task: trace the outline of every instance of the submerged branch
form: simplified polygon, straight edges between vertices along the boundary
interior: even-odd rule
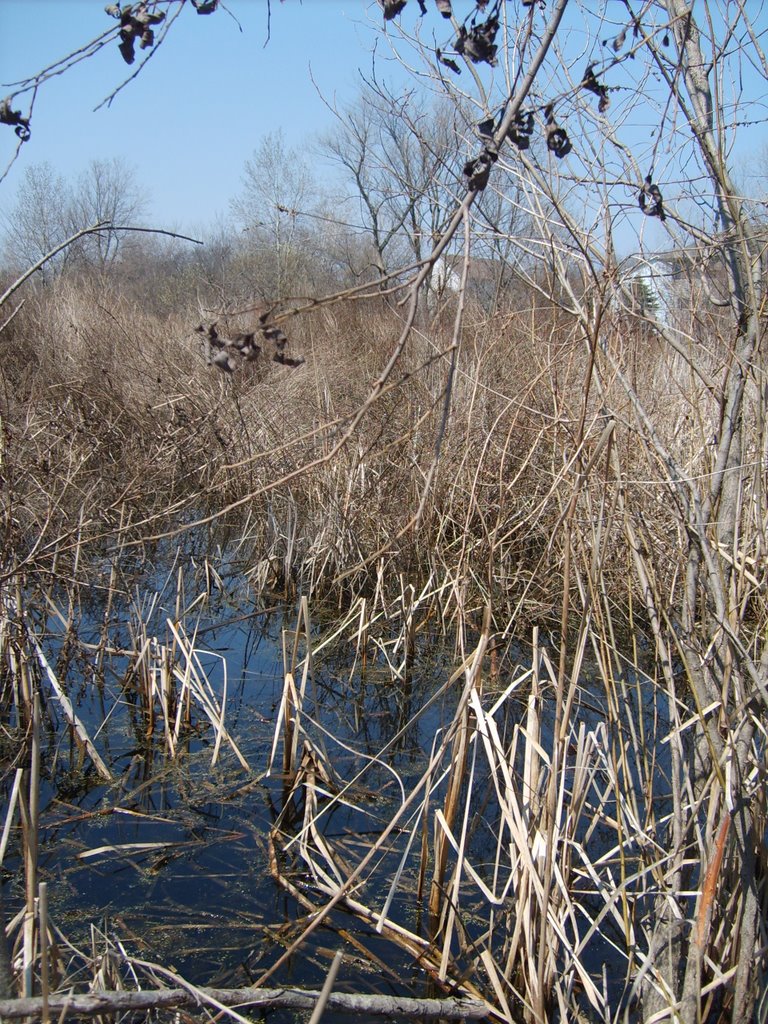
[[[318,991],[280,988],[274,989],[245,988],[233,989],[194,988],[190,987],[137,992],[123,991],[102,991],[85,994],[57,995],[48,998],[48,1013],[62,1019],[75,1014],[88,1016],[121,1011],[143,1011],[162,1008],[200,1006],[213,1002],[233,1007],[285,1008],[299,1010],[313,1009],[320,995]],[[420,1018],[459,1020],[480,1020],[488,1015],[487,1005],[473,1000],[452,998],[440,999],[424,999],[378,995],[334,993],[327,998],[327,1009],[348,1013],[362,1013],[382,1017],[397,1015]],[[28,1017],[40,1019],[43,1008],[43,997],[0,1000],[0,1020],[17,1020]]]

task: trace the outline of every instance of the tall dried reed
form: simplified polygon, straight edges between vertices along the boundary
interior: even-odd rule
[[[271,839],[273,874],[301,898],[283,864],[296,850],[322,899],[309,899],[317,923],[340,902],[409,950],[440,985],[462,986],[498,1019],[539,1021],[589,1012],[603,1021],[630,1014],[641,995],[675,1015],[673,927],[685,931],[697,966],[686,973],[685,1010],[714,1020],[730,1011],[733,977],[742,978],[758,938],[742,928],[744,902],[765,900],[765,720],[734,671],[734,650],[752,667],[765,660],[765,396],[750,378],[739,466],[746,466],[736,535],[711,549],[710,579],[729,578],[728,650],[693,620],[684,643],[675,616],[691,541],[670,464],[695,481],[714,474],[721,409],[714,382],[733,355],[716,322],[691,321],[690,335],[701,348],[694,365],[634,321],[610,316],[591,350],[578,317],[534,303],[511,314],[468,315],[455,363],[449,418],[441,418],[452,327],[423,321],[375,403],[366,403],[383,358],[401,329],[401,313],[380,299],[317,310],[285,323],[306,362],[296,370],[264,362],[230,377],[204,365],[191,308],[167,318],[146,312],[115,289],[62,280],[32,296],[0,338],[2,352],[3,710],[25,741],[21,757],[5,764],[27,830],[24,968],[28,975],[43,954],[35,858],[36,674],[44,674],[54,692],[57,673],[38,649],[39,608],[58,617],[75,645],[74,610],[88,588],[105,581],[111,596],[130,566],[158,560],[185,528],[204,545],[205,593],[225,559],[262,595],[302,596],[300,624],[285,646],[285,686],[272,760],[282,740],[285,804],[302,813],[281,816]],[[422,713],[407,702],[420,630],[435,627],[454,638],[459,665],[444,687],[461,695],[419,778],[396,780],[402,798],[377,839],[358,862],[323,833],[323,817],[335,800],[355,804],[358,777],[338,778],[313,712],[311,600],[339,612],[334,637],[348,640],[351,663],[368,672],[374,651],[401,690],[408,726]],[[194,606],[178,586],[178,613],[150,632],[139,602],[124,678],[146,732],[174,753],[187,716],[198,714],[214,730],[214,760],[225,745],[245,763],[196,657]],[[692,643],[703,665],[721,659],[721,698],[698,704]],[[99,765],[62,694],[59,701],[83,752]],[[110,658],[109,598],[95,663]],[[726,798],[735,769],[749,820]],[[370,754],[360,772],[383,770],[389,749]],[[346,445],[337,442],[361,408],[366,410]],[[517,645],[533,636],[528,659]]]

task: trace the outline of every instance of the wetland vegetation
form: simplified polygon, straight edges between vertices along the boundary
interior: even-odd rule
[[[233,208],[247,220],[260,202],[259,238],[185,240],[76,224],[37,258],[20,215],[7,250],[0,310],[0,782],[2,786],[0,1016],[111,1013],[114,1020],[260,1020],[259,990],[277,1021],[309,1012],[283,990],[334,988],[326,1013],[526,1021],[766,1021],[767,477],[764,224],[759,204],[745,201],[726,157],[738,126],[720,90],[750,58],[766,70],[746,5],[710,3],[701,22],[678,0],[601,16],[562,1],[548,5],[494,3],[430,6],[423,17],[453,39],[474,91],[460,93],[445,50],[424,48],[408,4],[381,3],[394,55],[425,61],[425,92],[409,99],[371,83],[324,144],[355,182],[366,230],[330,232],[318,208],[305,223],[296,211],[306,196],[296,162],[282,180],[294,195],[265,191],[274,138],[248,169],[250,188]],[[571,17],[584,24],[594,60],[576,82],[555,42]],[[638,114],[651,108],[668,156],[644,139],[619,146],[611,132]],[[138,12],[168,13],[178,4],[156,2]],[[117,168],[91,169],[114,184]]]

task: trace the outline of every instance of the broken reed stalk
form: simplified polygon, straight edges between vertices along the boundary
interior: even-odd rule
[[[367,599],[363,596],[360,601],[360,614],[356,644],[356,661],[358,656],[360,657],[360,672],[361,684],[365,684],[368,660],[368,634],[370,622],[366,615],[367,611]]]
[[[11,998],[14,985],[14,976],[12,960],[7,935],[7,929],[3,896],[0,887],[0,1000]]]
[[[402,928],[398,928],[386,922],[382,927],[380,921],[375,921],[370,911],[347,896],[344,904],[346,909],[375,925],[377,932],[408,952],[413,958],[424,966],[426,971],[434,978],[436,973],[429,961],[429,944],[419,936]],[[321,908],[307,896],[306,888],[298,888],[279,866],[276,841],[278,837],[277,829],[271,829],[267,840],[270,877],[296,900],[297,904],[302,907],[311,915],[317,914]],[[361,940],[355,933],[339,926],[336,930],[339,938],[359,952],[362,957],[372,963],[377,963],[377,957]]]
[[[40,947],[40,979],[42,1007],[41,1008],[42,1024],[49,1024],[50,1019],[49,996],[49,958],[48,935],[48,904],[47,883],[42,881],[39,885],[38,906],[38,912]]]
[[[183,631],[183,627],[167,619],[166,623],[173,636],[176,646],[185,659],[185,670],[173,667],[173,674],[196,701],[213,727],[216,736],[211,762],[212,766],[216,764],[222,741],[226,741],[245,772],[250,770],[249,764],[233,738],[224,725],[227,685],[226,665],[224,665],[224,680],[222,692],[222,700],[220,704],[205,673],[195,646],[194,635],[190,640]]]
[[[325,1010],[343,959],[343,953],[338,949],[335,954],[322,989],[319,995],[308,1024],[319,1024],[321,1018]]]
[[[465,782],[469,736],[469,704],[463,707],[451,750],[451,769],[442,813],[448,829],[451,830],[460,806],[460,794]],[[428,908],[428,922],[429,934],[433,941],[437,941],[441,930],[441,921],[446,905],[446,884],[445,879],[448,851],[448,844],[443,829],[438,829],[436,833],[434,843],[434,866]]]
[[[404,578],[401,574],[400,580],[403,626],[403,644],[404,648],[403,665],[403,686],[408,691],[413,683],[412,677],[415,655],[415,587],[411,584],[406,586]]]
[[[45,673],[55,696],[68,722],[79,745],[87,752],[99,775],[107,781],[112,781],[112,774],[102,758],[79,717],[76,713],[71,702],[46,656],[38,639],[32,631],[28,630],[27,635],[42,669]]]
[[[35,692],[33,700],[32,739],[30,754],[29,785],[26,794],[22,794],[21,807],[23,828],[24,860],[26,899],[23,933],[23,962],[22,966],[23,992],[25,996],[32,996],[34,992],[34,973],[36,929],[36,899],[38,887],[37,871],[38,861],[39,824],[40,739],[40,696]]]
[[[25,769],[20,767],[16,769],[9,799],[6,811],[2,834],[0,838],[0,868],[2,868],[12,826],[17,802],[19,798],[20,791],[25,775]]]
[[[289,660],[287,646],[288,632],[283,630],[283,640],[284,687],[274,735],[270,768],[272,764],[277,747],[280,724],[283,723],[283,778],[287,794],[292,790],[299,770],[299,739],[301,731],[300,715],[303,705],[311,662],[312,643],[308,599],[302,596],[295,628],[293,632],[293,642]],[[296,673],[299,666],[298,655],[302,626],[304,631],[306,651],[301,663],[302,671],[300,686],[296,687]]]

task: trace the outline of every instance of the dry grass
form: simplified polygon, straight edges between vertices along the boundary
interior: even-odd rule
[[[702,1019],[720,1020],[729,1014],[738,964],[744,960],[740,891],[765,901],[765,720],[762,706],[741,689],[743,682],[704,620],[682,640],[675,617],[690,541],[664,452],[695,482],[713,473],[720,406],[716,385],[730,354],[714,324],[691,321],[696,366],[619,315],[601,334],[604,356],[595,360],[577,318],[538,305],[492,316],[466,315],[444,437],[440,425],[452,326],[423,322],[413,331],[400,363],[345,445],[338,442],[367,397],[401,328],[401,312],[378,299],[320,309],[284,324],[292,349],[307,357],[298,370],[266,362],[228,377],[205,365],[194,330],[196,314],[149,315],[112,288],[61,280],[29,299],[0,339],[2,406],[3,719],[21,752],[5,761],[6,778],[25,772],[14,791],[27,827],[23,977],[42,969],[35,847],[34,775],[39,758],[39,718],[34,699],[39,672],[57,678],[35,639],[35,615],[55,601],[68,634],[86,589],[109,575],[102,642],[82,656],[98,667],[108,655],[110,597],[131,562],[164,557],[164,538],[195,522],[208,586],[227,559],[258,596],[303,597],[296,637],[286,639],[285,687],[272,758],[283,743],[284,808],[270,839],[272,874],[320,920],[340,902],[408,950],[439,984],[457,984],[499,1020],[621,1019],[650,988],[666,1013],[679,1010],[663,964],[664,913],[678,915],[700,968],[693,1000]],[[418,780],[399,780],[402,798],[375,842],[360,858],[324,837],[323,818],[336,799],[355,804],[358,785],[387,762],[388,748],[378,751],[352,778],[338,778],[312,719],[312,659],[321,653],[309,623],[309,602],[338,609],[327,639],[348,652],[350,685],[376,655],[401,687],[417,672],[416,640],[428,628],[454,638],[458,664],[443,691],[461,695]],[[196,656],[192,597],[178,588],[177,613],[157,636],[138,607],[128,672],[146,728],[173,755],[190,715],[208,723],[215,760],[225,746],[248,767]],[[759,665],[766,626],[765,399],[754,378],[747,381],[739,529],[731,547],[716,547],[717,571],[729,572],[731,628],[749,666]],[[692,650],[706,660],[724,657],[721,701],[697,705]],[[738,743],[739,793],[751,810],[746,835],[727,794]],[[312,878],[314,893],[298,888],[285,865],[293,855]],[[532,637],[530,658],[521,663],[518,644]],[[637,408],[644,408],[653,429],[637,426]],[[438,436],[442,458],[430,477]],[[701,742],[712,744],[703,767]]]
[[[346,423],[364,401],[399,325],[398,315],[378,301],[321,311],[287,325],[292,349],[306,355],[307,363],[296,371],[266,362],[230,378],[204,366],[192,314],[163,320],[148,315],[108,288],[59,281],[31,299],[3,336],[4,462],[8,486],[4,507],[4,570],[62,568],[69,551],[114,550],[114,542],[143,540],[235,505],[227,521],[239,527],[253,554],[253,579],[322,597],[361,592],[368,585],[371,558],[380,553],[393,580],[402,571],[422,580],[435,571],[447,578],[466,577],[481,601],[492,581],[499,614],[521,600],[537,606],[557,601],[557,588],[530,584],[536,560],[544,551],[557,514],[548,500],[562,481],[556,448],[568,438],[550,376],[554,345],[561,364],[569,332],[538,311],[471,323],[459,367],[441,464],[416,528],[408,528],[432,460],[444,381],[445,335],[428,327],[416,332],[396,378],[370,411],[349,443],[326,461]],[[515,580],[506,568],[512,561],[526,566]],[[556,386],[569,388],[568,369]],[[551,341],[539,346],[540,332],[549,333]]]

